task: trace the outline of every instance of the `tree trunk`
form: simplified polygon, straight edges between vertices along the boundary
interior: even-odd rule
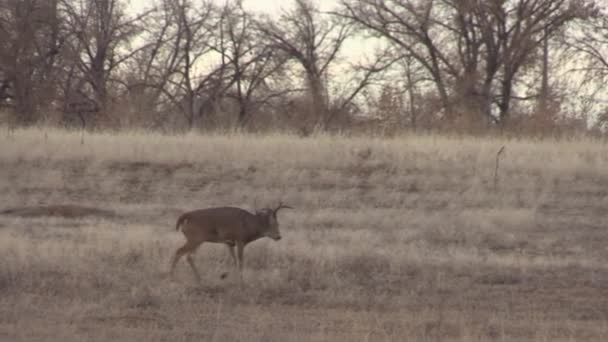
[[[309,82],[311,101],[312,103],[310,115],[316,123],[316,126],[321,129],[325,129],[327,124],[329,120],[324,87],[323,82],[320,75],[308,75]]]
[[[33,86],[28,74],[25,70],[18,70],[15,75],[14,84],[15,115],[19,124],[27,126],[34,124],[36,122],[35,103],[33,96]],[[17,68],[21,69],[21,67]]]
[[[501,129],[508,127],[510,119],[510,103],[512,91],[512,78],[508,76],[510,74],[506,73],[506,75],[502,82],[501,89],[501,99],[499,102],[499,117],[500,121]]]
[[[241,101],[240,100],[239,106],[238,121],[238,125],[240,129],[244,128],[247,122],[248,111],[247,108],[246,104]]]
[[[540,95],[539,104],[539,110],[543,113],[547,111],[548,103],[547,103],[549,95],[549,51],[548,36],[545,28],[545,36],[543,40],[542,68],[542,75]]]
[[[409,58],[406,67],[406,78],[408,83],[408,87],[409,107],[411,127],[414,133],[417,129],[417,114],[415,110],[415,100],[414,85],[411,68],[411,62]]]

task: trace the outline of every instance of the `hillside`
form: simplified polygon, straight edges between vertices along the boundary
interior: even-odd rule
[[[488,341],[603,341],[608,339],[608,172],[608,154],[605,143],[591,141],[513,140],[432,136],[410,136],[391,139],[318,136],[304,139],[287,135],[256,136],[244,134],[165,136],[142,132],[87,135],[81,145],[79,134],[62,131],[31,129],[0,136],[0,238],[0,340],[39,341],[175,340],[258,341]],[[211,206],[232,205],[252,209],[275,204],[280,200],[296,208],[280,212],[282,241],[258,240],[246,248],[245,284],[241,287],[235,278],[221,279],[220,274],[231,267],[225,246],[204,243],[195,257],[203,276],[198,285],[185,262],[180,262],[175,279],[167,278],[170,256],[185,240],[175,229],[175,219],[183,211]],[[502,145],[507,149],[501,157],[497,187],[493,186],[496,153]]]

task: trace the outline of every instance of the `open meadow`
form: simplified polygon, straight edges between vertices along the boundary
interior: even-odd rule
[[[608,341],[608,149],[606,143],[588,140],[558,141],[412,135],[388,139],[321,135],[304,138],[280,134],[269,135],[225,134],[166,136],[147,132],[86,134],[83,145],[79,133],[48,129],[30,129],[0,134],[0,218],[0,341],[537,341]],[[245,250],[244,285],[236,277],[220,278],[222,273],[233,268],[224,245],[204,243],[195,256],[203,278],[198,284],[184,259],[179,263],[174,280],[168,277],[169,261],[175,250],[185,242],[183,234],[175,231],[175,221],[181,212],[205,207],[231,205],[251,209],[274,205],[282,200],[296,209],[280,211],[279,220],[283,240],[276,242],[266,238],[252,243]],[[494,184],[496,153],[503,145],[507,148],[501,156],[498,183]]]

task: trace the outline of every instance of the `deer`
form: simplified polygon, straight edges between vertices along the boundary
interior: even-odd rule
[[[281,240],[277,215],[280,209],[294,209],[280,202],[276,208],[265,208],[257,210],[253,214],[246,210],[235,207],[216,207],[196,210],[184,213],[176,221],[176,231],[181,230],[186,239],[185,244],[176,250],[171,262],[170,276],[173,277],[176,265],[182,256],[187,255],[186,259],[196,278],[200,283],[200,274],[194,262],[193,255],[203,242],[222,243],[226,245],[233,262],[239,272],[241,283],[243,279],[242,274],[244,263],[244,249],[247,244],[264,237],[270,238],[276,241]],[[226,272],[220,277],[225,279]]]

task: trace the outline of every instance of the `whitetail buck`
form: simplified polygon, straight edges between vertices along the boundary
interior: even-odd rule
[[[201,209],[185,213],[178,218],[176,225],[176,230],[181,229],[187,240],[185,244],[176,251],[171,263],[171,275],[173,275],[176,264],[183,255],[187,254],[187,260],[196,278],[200,280],[200,275],[194,263],[192,255],[203,242],[223,243],[227,246],[232,259],[242,276],[244,247],[249,243],[263,237],[268,237],[276,241],[281,239],[277,217],[279,209],[292,208],[281,203],[275,208],[265,208],[258,211],[253,214],[243,209],[232,207],[224,207]],[[236,245],[238,260],[234,250]]]

